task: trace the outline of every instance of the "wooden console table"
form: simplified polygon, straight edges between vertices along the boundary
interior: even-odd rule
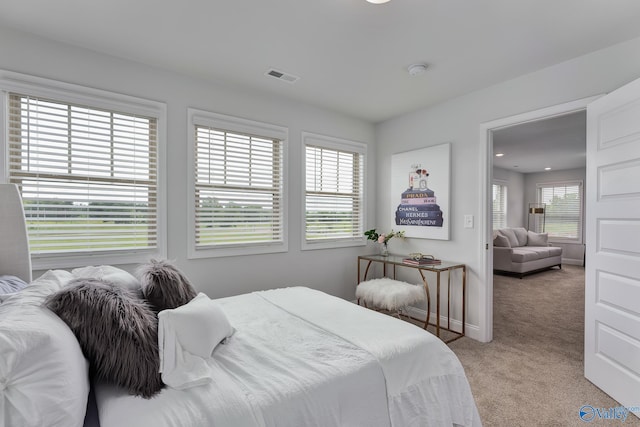
[[[436,323],[429,323],[429,312],[426,313],[426,318],[423,328],[427,329],[428,325],[436,326],[436,336],[440,337],[441,330],[445,330],[454,334],[454,337],[444,341],[448,343],[465,336],[466,309],[465,305],[466,285],[466,265],[464,264],[443,260],[441,264],[421,265],[421,266],[402,263],[406,256],[390,255],[386,256],[378,255],[362,255],[358,257],[358,284],[366,280],[370,268],[373,263],[381,263],[383,266],[383,276],[387,277],[387,266],[392,266],[392,278],[396,279],[396,267],[399,266],[417,270],[421,277],[428,301],[430,300],[430,296],[428,283],[424,273],[426,271],[436,273]],[[456,331],[451,329],[451,321],[450,317],[451,305],[451,270],[462,269],[462,314],[461,331]],[[447,327],[441,326],[440,316],[441,286],[441,280],[440,276],[442,272],[448,272],[447,277]],[[361,275],[361,263],[366,261],[366,267],[364,271],[364,275]]]

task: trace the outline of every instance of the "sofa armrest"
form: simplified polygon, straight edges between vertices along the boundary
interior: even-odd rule
[[[496,270],[503,270],[508,271],[511,269],[512,261],[512,257],[513,249],[505,247],[497,247],[493,246],[493,268]]]

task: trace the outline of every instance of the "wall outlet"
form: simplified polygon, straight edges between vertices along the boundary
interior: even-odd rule
[[[473,224],[474,220],[473,215],[464,215],[464,228],[473,228],[474,225]]]

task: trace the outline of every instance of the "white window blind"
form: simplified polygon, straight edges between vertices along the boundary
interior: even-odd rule
[[[195,249],[277,243],[283,243],[283,144],[282,140],[229,131],[196,124],[195,152]]]
[[[361,241],[363,236],[364,154],[347,147],[343,149],[335,146],[305,144],[305,173],[306,177],[305,206],[305,239],[307,243],[334,241]]]
[[[507,186],[502,184],[492,184],[493,194],[493,208],[492,212],[493,228],[494,230],[508,227],[507,226]]]
[[[31,251],[34,256],[127,252],[157,248],[158,230],[157,213],[157,119],[53,100],[11,93],[9,97],[9,181],[17,184],[22,194],[28,228]]]
[[[581,241],[582,229],[582,182],[567,182],[565,183],[543,184],[538,184],[538,203],[545,203],[545,227],[544,231],[548,233],[550,238],[576,240]]]

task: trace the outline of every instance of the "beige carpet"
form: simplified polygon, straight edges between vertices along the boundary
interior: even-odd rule
[[[620,420],[601,420],[597,418],[588,423],[580,420],[579,411],[583,404],[605,409],[621,406],[583,377],[584,297],[584,268],[575,266],[563,266],[562,270],[552,270],[528,276],[523,279],[494,275],[494,341],[484,344],[466,337],[451,343],[450,347],[460,359],[465,369],[484,426],[563,426],[608,425],[640,426],[640,421],[631,414],[623,424]]]

